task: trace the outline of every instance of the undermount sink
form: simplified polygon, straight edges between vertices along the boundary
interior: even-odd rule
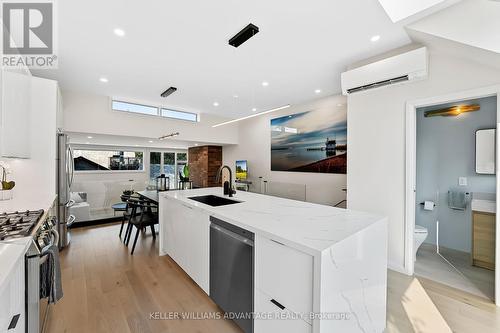
[[[200,196],[191,197],[187,198],[213,207],[233,204],[240,203],[240,201],[233,200],[213,195],[204,195]]]

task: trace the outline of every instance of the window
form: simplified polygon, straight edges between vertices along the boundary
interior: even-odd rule
[[[187,152],[180,153],[170,152],[150,152],[150,164],[149,177],[150,179],[149,184],[152,186],[156,186],[156,178],[162,174],[162,173],[169,177],[169,185],[171,189],[177,188],[178,176],[180,171],[182,171],[184,167],[187,163]]]
[[[153,185],[154,184],[155,184],[156,179],[161,173],[161,152],[150,152],[150,179]]]
[[[198,122],[198,114],[190,112],[180,111],[162,108],[156,106],[144,105],[135,103],[112,100],[112,110],[119,111],[150,115],[163,117],[194,122]]]
[[[74,150],[74,157],[75,171],[140,171],[144,170],[143,159],[143,152],[137,151],[100,150]]]
[[[112,101],[112,109],[118,111],[123,111],[142,114],[153,115],[158,115],[158,108],[156,107],[126,102],[118,101]]]
[[[196,113],[185,112],[167,109],[162,108],[161,111],[161,116],[164,117],[190,121],[195,122],[199,121]]]
[[[181,161],[187,162],[187,153],[177,153],[177,158],[178,162]]]
[[[169,153],[165,152],[167,153],[163,153],[163,173],[168,177],[169,177],[170,182],[170,186],[175,189],[176,179],[176,172],[175,157],[175,153]]]

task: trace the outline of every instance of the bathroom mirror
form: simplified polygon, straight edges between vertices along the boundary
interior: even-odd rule
[[[481,174],[495,174],[495,145],[496,129],[483,129],[476,131],[476,144],[475,148],[476,152],[476,173]]]

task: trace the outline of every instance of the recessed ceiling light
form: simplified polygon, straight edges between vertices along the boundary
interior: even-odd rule
[[[375,35],[371,37],[370,40],[372,42],[376,42],[381,39],[380,35]]]
[[[114,34],[120,37],[121,37],[125,36],[125,32],[124,30],[119,28],[115,28],[114,30]]]
[[[102,77],[98,80],[101,82],[106,83],[110,81],[106,78],[106,77]]]
[[[153,141],[151,140],[147,141],[150,143],[153,143]]]
[[[233,95],[233,98],[238,98],[240,96],[236,95]]]
[[[91,136],[86,137],[89,139],[90,139],[94,138]]]
[[[86,142],[86,144],[90,144],[90,142]]]
[[[342,107],[343,105],[344,104],[341,103],[337,104],[337,107]]]
[[[219,103],[218,102],[214,102],[213,105],[215,107],[219,106]]]
[[[252,111],[255,112],[257,111],[257,108],[252,108]]]
[[[317,94],[321,93],[321,90],[320,89],[316,89],[315,92]]]
[[[262,86],[266,87],[270,85],[269,84],[267,81],[263,81],[265,82],[262,82]]]
[[[195,146],[198,146],[200,144],[196,143],[195,142]]]

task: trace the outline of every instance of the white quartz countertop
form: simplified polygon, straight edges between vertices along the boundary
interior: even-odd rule
[[[471,203],[471,207],[473,211],[483,212],[490,213],[496,213],[496,201],[490,200],[477,199],[473,199]]]
[[[13,269],[20,258],[24,258],[24,256],[28,248],[32,241],[32,237],[25,237],[23,238],[17,238],[9,240],[0,241],[0,287],[2,287],[4,283],[12,272]]]
[[[33,193],[29,193],[19,194],[14,191],[14,198],[10,200],[0,201],[0,213],[6,212],[9,213],[17,211],[36,210],[42,209],[47,210],[51,208],[56,197],[55,195],[41,195]]]
[[[162,192],[160,196],[160,204],[166,198],[179,200],[188,205],[208,212],[213,216],[227,222],[241,227],[255,233],[275,240],[314,255],[319,254],[328,249],[333,245],[351,236],[377,222],[386,221],[385,217],[362,212],[342,209],[329,206],[287,199],[242,191],[238,191],[231,199],[241,201],[241,203],[215,207],[203,204],[187,198],[202,195],[212,195],[222,196],[222,188],[204,188],[200,189]]]

